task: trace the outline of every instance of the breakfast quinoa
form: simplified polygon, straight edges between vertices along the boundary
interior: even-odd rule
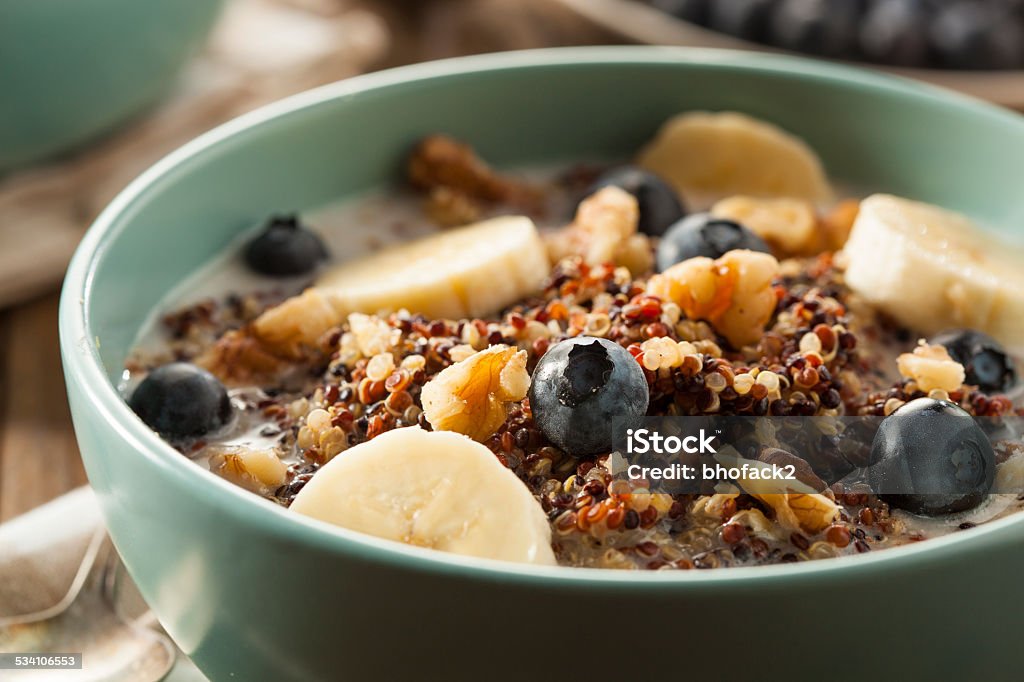
[[[743,481],[685,494],[654,492],[647,481],[616,476],[615,456],[600,429],[572,430],[592,416],[576,414],[614,388],[609,405],[626,405],[625,395],[639,390],[637,416],[735,415],[756,417],[869,416],[893,420],[925,402],[977,418],[1020,415],[1011,398],[1016,379],[1009,353],[980,327],[938,336],[853,284],[856,252],[846,246],[879,202],[904,202],[891,197],[834,201],[809,150],[794,138],[763,165],[791,155],[785,182],[767,191],[756,177],[729,182],[693,180],[691,171],[671,165],[699,119],[672,120],[638,159],[640,167],[577,166],[542,179],[513,178],[494,171],[466,145],[443,136],[429,136],[411,153],[406,173],[424,222],[437,226],[433,240],[455,239],[465,229],[494,244],[487,279],[464,274],[451,301],[418,272],[423,296],[392,286],[388,267],[401,272],[419,242],[380,251],[372,270],[325,274],[326,249],[296,217],[274,218],[246,248],[245,262],[258,272],[295,279],[207,298],[161,315],[157,343],[141,346],[126,364],[131,407],[184,455],[231,482],[288,509],[311,487],[304,514],[368,533],[376,521],[348,519],[325,492],[312,496],[312,483],[352,456],[348,477],[355,477],[356,453],[391,431],[418,437],[450,431],[500,464],[517,479],[516,492],[495,480],[490,502],[486,488],[472,492],[481,507],[500,503],[504,522],[526,527],[542,516],[540,551],[533,547],[520,560],[593,568],[681,570],[795,562],[875,551],[961,530],[1020,509],[1024,497],[992,491],[992,475],[1007,489],[1024,480],[1024,456],[1012,442],[995,447],[985,488],[940,509],[868,492],[846,480],[824,480],[807,467],[797,467],[819,492],[769,495],[746,489]],[[604,362],[602,378],[571,401],[542,383],[551,371],[575,383],[572,362]],[[159,382],[161,371],[178,371],[177,385],[189,386],[188,407],[165,421]],[[505,551],[475,552],[415,529],[381,537],[492,558],[516,559]],[[400,472],[433,465],[425,450],[419,460],[403,450]],[[732,114],[713,124],[748,125],[764,136],[766,124]],[[761,462],[796,463],[792,453],[764,451]],[[533,509],[518,512],[518,490],[528,491]],[[405,475],[388,474],[400,496]],[[365,295],[351,282],[371,277]],[[449,247],[435,240],[432,254]],[[276,238],[273,250],[258,241]]]

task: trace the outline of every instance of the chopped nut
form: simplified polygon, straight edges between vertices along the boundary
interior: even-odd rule
[[[200,356],[196,359],[196,363],[208,369],[229,385],[272,383],[292,364],[311,360],[323,351],[320,345],[326,333],[338,326],[341,319],[328,299],[317,289],[310,289],[267,310],[248,326],[227,332]]]
[[[539,198],[537,190],[525,184],[500,175],[479,158],[470,146],[443,135],[431,135],[421,141],[411,155],[408,164],[408,177],[415,186],[427,190],[442,187],[459,194],[469,200],[480,200],[493,203],[503,203],[529,207],[535,207]]]
[[[814,492],[814,488],[799,480],[779,480],[766,473],[760,476],[744,476],[737,481],[744,491],[772,507],[776,515],[776,522],[788,529],[799,530],[814,534],[826,528],[839,514],[839,506],[825,495]],[[745,471],[744,467],[768,469],[770,465],[764,462],[742,458],[734,451],[723,449],[714,457],[720,462],[730,467],[736,467]]]
[[[819,533],[830,525],[839,515],[839,508],[837,504],[822,494],[814,493],[790,493],[788,494],[755,494],[754,496],[773,508],[776,514],[776,521],[784,527],[793,530],[800,530],[812,534]]]
[[[701,319],[712,320],[722,315],[731,303],[734,282],[730,272],[723,268],[710,258],[698,257],[678,263],[662,273],[651,278],[646,287],[647,293],[678,304],[686,316],[692,320]]]
[[[898,370],[902,376],[915,381],[921,390],[927,393],[936,390],[942,390],[948,393],[958,390],[963,384],[966,377],[964,367],[953,360],[944,346],[933,346],[922,342],[913,352],[901,354],[897,359]]]
[[[1024,452],[1015,452],[997,467],[995,481],[992,490],[997,493],[1008,493],[1018,495],[1024,493]]]
[[[737,347],[755,343],[761,339],[765,326],[775,311],[777,299],[773,286],[774,279],[778,276],[779,266],[775,258],[770,255],[756,252],[737,250],[728,253],[718,260],[733,274],[735,280],[730,307],[716,320],[710,320],[718,331]]]
[[[678,304],[689,319],[706,319],[737,348],[759,341],[775,309],[777,301],[772,284],[779,271],[778,261],[770,255],[746,250],[734,250],[716,260],[700,257],[686,260],[651,278],[647,285],[647,293]]]
[[[644,275],[652,270],[654,263],[652,246],[647,236],[643,234],[634,234],[627,237],[616,249],[613,255],[613,262],[628,269],[630,273],[636,276]]]
[[[810,202],[791,198],[764,199],[742,196],[737,196],[720,201],[714,205],[711,211],[712,215],[738,222],[748,228],[766,241],[779,256],[784,257],[813,254],[820,249],[821,237],[814,208]]]
[[[423,387],[421,397],[424,413],[432,428],[460,432],[481,442],[492,435],[504,423],[507,416],[507,403],[521,401],[528,391],[530,378],[526,369],[527,353],[505,345],[496,345],[474,354],[442,371]]]
[[[233,386],[273,383],[279,375],[285,372],[289,361],[272,353],[247,328],[227,332],[195,360],[196,364],[205,368],[222,380],[226,385]]]
[[[210,459],[210,468],[215,473],[251,491],[264,493],[274,490],[286,481],[287,467],[272,449],[251,449],[240,447],[229,447],[213,454]]]
[[[341,318],[326,296],[319,290],[311,288],[299,295],[286,300],[279,305],[269,309],[257,318],[253,324],[254,334],[266,347],[276,354],[293,359],[302,359],[307,353],[308,349],[313,348],[324,334],[341,323]]]
[[[636,198],[618,187],[610,186],[600,190],[580,203],[573,223],[564,229],[549,234],[545,237],[550,259],[554,262],[571,255],[581,256],[588,265],[597,266],[612,263],[625,267],[634,275],[640,275],[650,271],[653,265],[653,253],[647,237],[637,233],[639,210]]]

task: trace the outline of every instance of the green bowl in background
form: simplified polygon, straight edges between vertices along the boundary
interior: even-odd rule
[[[0,5],[0,174],[68,151],[112,129],[157,100],[171,86],[184,63],[197,52],[218,15],[223,0],[1,0]]]
[[[298,517],[203,470],[165,444],[131,412],[113,388],[137,330],[165,293],[251,225],[275,211],[314,207],[373,188],[400,183],[402,161],[413,142],[429,132],[449,132],[473,144],[484,157],[503,167],[599,157],[628,158],[669,116],[688,109],[736,109],[774,122],[806,139],[821,154],[833,178],[852,186],[882,189],[965,211],[994,227],[1019,233],[1024,227],[1024,118],[987,105],[905,81],[795,58],[700,50],[631,47],[554,50],[458,59],[363,76],[298,95],[228,123],[168,156],[125,190],[91,228],[68,270],[60,310],[61,339],[71,410],[86,467],[119,553],[170,635],[212,680],[411,680],[706,679],[737,676],[767,679],[1009,680],[1019,677],[1018,637],[1024,630],[1024,514],[1000,520],[963,533],[875,553],[800,564],[702,571],[632,572],[525,566],[460,557],[391,543]]]

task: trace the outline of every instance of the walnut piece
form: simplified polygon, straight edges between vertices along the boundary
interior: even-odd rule
[[[741,457],[734,451],[723,449],[716,456],[716,460],[729,467],[761,469],[766,473],[760,476],[748,475],[736,481],[744,491],[768,505],[774,510],[776,523],[789,530],[799,530],[812,534],[820,532],[833,522],[839,514],[839,507],[834,501],[822,494],[815,492],[813,487],[798,479],[792,480],[788,479],[784,480],[773,478],[768,474],[770,464],[756,460],[751,460]]]
[[[254,321],[253,328],[256,336],[272,351],[289,358],[299,359],[304,358],[308,349],[315,347],[322,336],[328,331],[341,323],[341,317],[325,295],[319,289],[311,288],[301,294],[286,300],[280,304],[267,310]]]
[[[321,351],[319,346],[323,335],[340,324],[341,318],[326,296],[321,291],[312,288],[267,310],[246,327],[226,333],[201,356],[196,360],[198,364],[208,369],[228,384],[237,385],[248,383],[271,383],[292,365],[309,360]]]
[[[678,304],[690,320],[706,320],[736,348],[755,343],[759,340],[778,303],[772,283],[779,274],[779,262],[769,254],[743,250],[733,250],[716,260],[704,257],[688,259],[651,278],[646,287],[647,294]]]
[[[425,417],[434,429],[461,433],[481,442],[494,434],[506,421],[508,404],[522,400],[527,393],[531,379],[526,369],[527,353],[505,345],[494,345],[450,366],[439,373],[422,388],[421,399]]]
[[[505,204],[534,209],[540,204],[540,193],[533,187],[497,173],[478,157],[470,146],[443,135],[432,135],[423,139],[412,152],[407,165],[407,176],[414,186],[432,193],[439,188],[446,188],[450,202],[458,195],[458,201],[469,204],[478,201],[489,203]]]
[[[554,263],[568,256],[580,255],[589,266],[597,266],[612,263],[626,267],[635,277],[645,274],[653,268],[653,255],[650,243],[646,236],[637,232],[639,213],[637,201],[632,195],[617,187],[611,186],[603,188],[580,203],[573,224],[547,235],[547,244],[550,258]]]
[[[944,346],[931,345],[921,342],[912,353],[901,354],[897,359],[897,367],[903,377],[914,380],[922,391],[927,393],[937,389],[948,393],[960,389],[966,377],[964,367],[952,359]]]
[[[224,448],[210,455],[210,467],[213,472],[238,485],[251,491],[264,494],[275,490],[285,482],[288,467],[279,457],[276,452],[270,449],[253,449],[232,446]]]
[[[203,353],[195,359],[196,364],[208,370],[229,386],[258,385],[274,383],[278,377],[286,372],[290,364],[288,359],[274,354],[253,334],[250,326],[237,330],[228,331]]]
[[[770,493],[753,495],[758,499],[772,507],[775,512],[777,523],[790,530],[801,530],[812,535],[821,532],[831,524],[839,515],[839,508],[837,504],[824,495],[816,493]]]

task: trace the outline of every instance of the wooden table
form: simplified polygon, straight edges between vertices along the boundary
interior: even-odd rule
[[[86,482],[73,433],[62,374],[57,334],[58,294],[53,294],[0,312],[0,523]]]

